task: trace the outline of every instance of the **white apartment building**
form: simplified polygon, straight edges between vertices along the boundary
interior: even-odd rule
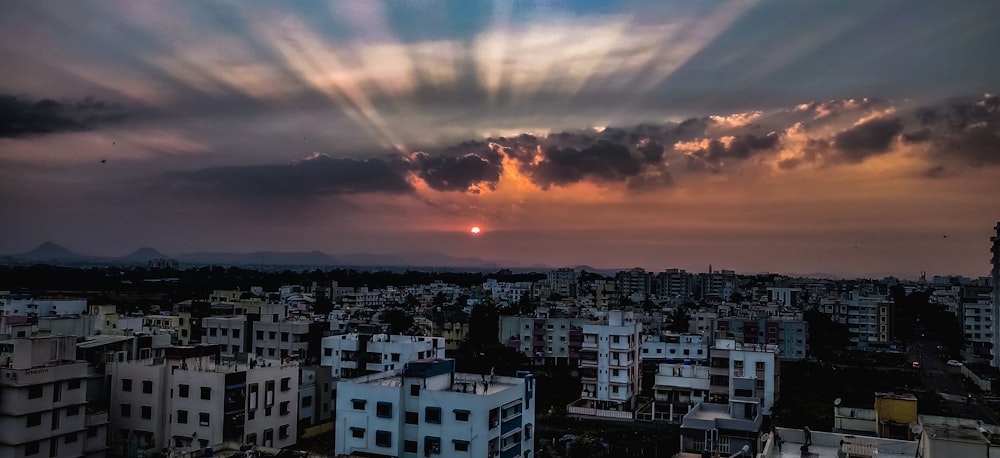
[[[15,316],[51,316],[77,314],[84,314],[87,310],[87,299],[43,298],[36,298],[28,294],[8,294],[0,295],[0,315]]]
[[[581,398],[568,406],[570,414],[586,416],[611,416],[631,419],[632,412],[635,408],[635,397],[639,394],[641,387],[640,347],[642,326],[632,313],[619,310],[610,310],[606,322],[599,324],[583,324],[583,340],[580,352],[580,371],[582,386]]]
[[[535,364],[566,365],[577,365],[580,357],[579,353],[583,342],[583,326],[589,323],[588,319],[563,317],[555,318],[542,318],[515,316],[500,316],[500,342],[509,348],[519,351],[525,356],[533,359]]]
[[[718,338],[710,350],[709,379],[709,403],[724,403],[728,402],[736,380],[752,380],[755,387],[755,391],[760,397],[760,406],[764,415],[769,415],[780,392],[780,361],[778,345],[752,344],[744,344],[729,338]]]
[[[230,316],[212,316],[206,317],[201,320],[201,324],[203,331],[201,338],[201,342],[205,344],[210,344],[219,345],[223,355],[230,356],[234,356],[238,353],[248,353],[248,348],[246,348],[246,335],[247,319],[246,315],[232,315]]]
[[[108,417],[106,412],[87,411],[87,362],[76,360],[75,336],[50,336],[13,339],[0,342],[0,433],[0,456],[13,458],[46,456],[53,457],[72,456],[105,457],[108,446],[107,439]]]
[[[385,301],[380,291],[376,290],[369,290],[368,287],[359,287],[353,292],[343,294],[340,301],[345,309],[376,308],[384,307]]]
[[[342,335],[325,337],[322,340],[321,366],[330,366],[333,377],[352,378],[374,373],[402,369],[406,363],[416,360],[445,357],[445,341],[443,337],[410,336],[400,335],[351,333]]]
[[[288,314],[288,306],[284,304],[274,304],[261,301],[240,301],[241,307],[247,313],[224,316],[205,317],[202,321],[203,332],[202,341],[208,344],[217,344],[222,346],[222,354],[226,356],[234,356],[238,353],[249,353],[261,358],[273,360],[278,359],[305,357],[309,349],[310,329],[314,321],[302,317],[290,318]]]
[[[338,456],[356,453],[368,456],[424,457],[441,456],[447,457],[464,456],[511,458],[534,456],[535,402],[533,377],[529,374],[517,377],[456,373],[454,359],[437,359],[409,362],[405,368],[337,382],[337,415],[335,452]]]
[[[120,363],[110,365],[111,389],[112,446],[116,451],[135,450],[154,452],[169,448],[179,451],[193,451],[226,441],[231,441],[279,448],[293,445],[297,439],[299,370],[297,363],[282,364],[276,361],[250,364],[235,362],[220,363],[218,347],[213,345],[166,348],[166,357]]]
[[[657,372],[654,376],[654,401],[651,405],[650,411],[651,419],[677,423],[681,421],[683,416],[695,405],[708,400],[710,384],[709,367],[704,365],[688,361],[659,364],[657,368]]]
[[[652,360],[705,360],[708,356],[709,339],[700,334],[693,334],[687,333],[683,334],[667,333],[660,335],[644,335],[641,347],[641,357],[643,361]]]

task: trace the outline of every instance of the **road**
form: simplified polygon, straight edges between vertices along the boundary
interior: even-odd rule
[[[946,401],[954,412],[958,412],[958,416],[980,420],[989,424],[1000,425],[1000,419],[995,411],[967,393],[962,382],[948,369],[952,369],[939,356],[936,342],[921,339],[913,342],[910,350],[913,361],[919,361],[921,365],[922,377],[928,392],[936,393]]]

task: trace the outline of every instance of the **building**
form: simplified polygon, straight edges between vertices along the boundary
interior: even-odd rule
[[[301,435],[309,427],[330,421],[335,407],[334,389],[336,380],[332,375],[330,367],[318,365],[300,365],[299,403],[298,414],[299,425],[298,430]]]
[[[745,447],[748,453],[743,456],[756,456],[763,448],[760,432],[763,420],[759,389],[752,378],[740,377],[732,380],[728,394],[728,401],[724,403],[716,403],[700,402],[682,417],[680,439],[682,452],[696,453],[705,456],[717,452],[725,456],[737,455]]]
[[[11,316],[27,316],[36,317],[66,315],[79,315],[87,312],[87,299],[61,298],[36,298],[28,294],[7,294],[0,296],[0,315]]]
[[[846,325],[850,335],[849,339],[853,347],[857,349],[867,349],[878,346],[887,346],[895,340],[895,303],[886,300],[885,296],[854,290],[835,297],[821,298],[818,310],[830,316],[833,321]]]
[[[586,324],[582,326],[583,338],[580,353],[579,369],[582,386],[581,397],[566,408],[571,415],[627,419],[632,419],[641,385],[640,347],[642,326],[634,317],[632,313],[619,310],[610,310],[606,322],[598,324]]]
[[[178,269],[179,265],[178,261],[176,259],[162,258],[156,258],[147,261],[147,266],[150,270],[159,269],[170,269],[174,270]]]
[[[992,246],[991,251],[992,307],[992,316],[1000,318],[1000,221],[995,227],[996,234],[991,237]],[[993,354],[992,366],[1000,367],[1000,332],[993,332],[992,344]]]
[[[808,323],[800,315],[792,316],[769,316],[763,313],[759,313],[754,317],[733,316],[717,319],[717,332],[723,333],[742,343],[751,344],[776,345],[782,360],[802,360],[807,356]]]
[[[630,270],[616,272],[615,281],[615,286],[620,298],[624,299],[633,297],[639,301],[645,300],[652,293],[652,278],[650,274],[643,269],[637,267]]]
[[[655,292],[658,298],[664,299],[673,304],[684,304],[688,302],[692,299],[693,287],[693,276],[683,269],[672,268],[658,274],[655,280]]]
[[[370,374],[400,369],[409,361],[424,359],[445,357],[445,347],[444,338],[438,337],[351,333],[343,335],[324,337],[322,341],[321,365],[331,367],[333,377],[352,378]]]
[[[534,364],[541,365],[564,365],[577,366],[579,359],[579,352],[582,346],[583,338],[583,325],[589,323],[589,320],[582,318],[555,317],[543,318],[516,316],[500,316],[500,342],[512,349],[520,352],[526,357],[532,359]]]
[[[733,391],[735,384],[740,380],[751,380],[754,385],[754,393],[759,396],[758,403],[764,415],[770,415],[771,409],[780,392],[780,367],[779,350],[776,345],[752,344],[743,344],[732,339],[718,338],[710,350],[709,375],[709,401],[724,404]]]
[[[547,275],[547,279],[550,290],[553,294],[557,294],[564,298],[576,297],[578,284],[579,272],[571,268],[562,268],[549,271]]]
[[[13,339],[0,342],[0,439],[0,456],[13,458],[47,456],[55,457],[68,456],[105,457],[108,449],[108,413],[89,409],[87,405],[87,363],[76,359],[75,336],[49,336]]]
[[[707,360],[708,355],[709,339],[700,334],[678,334],[669,332],[661,335],[644,335],[641,347],[641,355],[642,361],[657,364],[672,360],[678,360],[682,362],[684,359],[697,360]]]
[[[445,350],[448,352],[456,351],[465,340],[469,334],[469,321],[470,315],[462,310],[447,309],[441,310],[434,309],[430,313],[430,318],[431,326],[430,335],[444,338],[445,346]]]
[[[201,450],[213,444],[229,441],[279,448],[292,445],[297,441],[299,368],[295,362],[284,364],[278,361],[222,362],[218,345],[166,347],[164,357],[110,364],[111,385],[110,390],[112,445],[117,454],[127,451],[159,452],[165,448],[181,451]]]
[[[338,456],[352,454],[391,457],[472,456],[509,458],[534,456],[535,402],[533,377],[529,374],[513,377],[456,373],[454,359],[432,359],[410,362],[403,368],[338,382],[335,451]]]

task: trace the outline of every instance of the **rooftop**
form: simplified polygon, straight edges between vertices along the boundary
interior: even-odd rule
[[[780,450],[769,435],[764,447],[763,456],[767,458],[801,458],[807,456],[811,458],[837,458],[841,447],[852,456],[862,457],[867,456],[881,458],[911,458],[917,455],[917,442],[878,438],[874,437],[864,437],[827,432],[811,431],[812,444],[808,447],[809,455],[804,454],[802,450],[804,443],[804,437],[802,429],[778,428],[782,443]]]

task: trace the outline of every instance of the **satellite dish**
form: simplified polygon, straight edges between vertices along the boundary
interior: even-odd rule
[[[915,421],[909,424],[909,428],[913,434],[918,435],[922,433],[923,431],[922,425]]]
[[[838,397],[838,398],[835,399],[833,403],[834,403],[835,406],[840,406],[842,402],[842,399]]]

